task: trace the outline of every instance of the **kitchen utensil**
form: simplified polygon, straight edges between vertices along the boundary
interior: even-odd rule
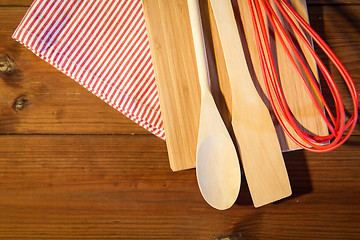
[[[280,20],[271,4],[268,0],[248,0],[255,30],[256,41],[259,53],[263,74],[266,81],[266,88],[271,104],[278,119],[284,130],[291,139],[302,148],[315,152],[324,152],[333,150],[342,144],[348,139],[355,127],[358,115],[358,94],[353,80],[340,61],[326,44],[319,36],[295,10],[290,5],[286,0],[272,0],[284,19],[291,27],[295,34],[310,52],[312,56],[315,60],[329,88],[334,100],[336,111],[336,115],[334,116],[321,93],[319,86],[312,73],[296,48],[290,36],[287,35]],[[267,14],[268,20],[274,29],[274,33],[279,39],[286,52],[288,59],[301,79],[300,83],[306,86],[307,91],[309,98],[330,130],[330,134],[324,136],[320,136],[300,128],[289,108],[285,99],[274,64],[274,60],[267,37],[267,32],[263,18],[258,16],[264,16],[263,11]],[[344,106],[338,89],[329,72],[319,57],[307,41],[302,30],[310,35],[334,64],[339,71],[345,82],[352,98],[353,108],[353,113],[350,118],[346,121]],[[288,126],[284,124],[285,120],[296,133],[295,135],[290,132]],[[325,115],[322,107],[323,105],[330,119],[329,121]],[[300,138],[305,144],[299,141],[296,137]],[[284,116],[283,120],[279,115]]]
[[[251,78],[244,54],[234,15],[232,6],[230,1],[218,0],[210,0],[210,9],[213,23],[214,43],[217,59],[220,53],[223,60],[224,65],[218,65],[219,68],[225,68],[231,89],[232,101],[232,124],[234,129],[235,135],[240,147],[240,154],[249,188],[253,201],[255,207],[259,207],[269,203],[291,195],[291,189],[279,142],[275,130],[273,123],[268,110],[258,93]]]
[[[241,179],[240,174],[240,167],[235,147],[217,108],[214,100],[211,94],[209,83],[209,75],[205,52],[203,35],[198,0],[188,0],[188,6],[192,32],[201,93],[201,105],[199,129],[197,147],[196,170],[199,187],[204,198],[211,206],[217,209],[223,210],[231,207],[236,200],[239,192]]]
[[[200,111],[200,89],[197,72],[195,55],[189,16],[187,9],[187,0],[181,0],[168,1],[158,0],[143,0],[143,4],[150,45],[151,54],[153,59],[156,83],[158,88],[160,101],[161,111],[165,129],[166,141],[171,169],[175,171],[194,168],[196,163],[196,148]]]
[[[307,92],[306,87],[302,84],[296,84],[296,82],[301,81],[299,76],[294,69],[290,66],[286,51],[282,46],[279,39],[272,34],[273,30],[271,26],[266,19],[266,14],[263,12],[264,23],[268,32],[267,34],[271,47],[272,53],[275,59],[275,64],[279,74],[282,87],[288,103],[291,109],[293,114],[297,120],[306,129],[318,135],[327,135],[328,129],[311,100],[307,96]],[[296,144],[287,136],[282,127],[276,118],[275,114],[268,99],[265,83],[259,59],[259,54],[256,41],[252,18],[248,1],[238,0],[238,6],[241,17],[241,24],[246,37],[248,50],[251,57],[251,66],[254,70],[253,75],[261,87],[261,90],[264,95],[263,97],[272,115],[281,145],[283,150],[293,150],[302,148]],[[290,25],[282,21],[287,34],[292,36],[293,39],[299,43],[295,46],[307,61],[309,66],[316,77],[318,76],[316,63],[311,54],[303,42],[297,40]],[[288,0],[296,10],[303,18],[308,20],[307,6],[305,0]],[[311,44],[313,40],[306,34],[307,41]],[[290,129],[290,132],[294,133],[294,131]]]

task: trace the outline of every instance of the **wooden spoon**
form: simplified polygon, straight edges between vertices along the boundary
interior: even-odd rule
[[[240,147],[240,153],[246,178],[253,201],[255,207],[259,207],[291,195],[291,189],[280,146],[270,114],[264,103],[258,94],[251,77],[248,69],[243,49],[230,0],[210,0],[210,6],[212,18],[215,23],[216,29],[212,29],[215,38],[219,39],[217,47],[214,38],[216,59],[221,55],[224,59],[224,63],[226,70],[232,93],[232,123],[236,138]]]
[[[209,205],[217,209],[222,210],[230,208],[236,200],[239,192],[241,179],[239,162],[235,148],[231,138],[220,115],[210,91],[209,82],[209,74],[207,66],[202,29],[199,6],[197,0],[188,0],[188,6],[196,58],[199,80],[201,91],[201,106],[197,148],[196,169],[198,184],[202,195]]]

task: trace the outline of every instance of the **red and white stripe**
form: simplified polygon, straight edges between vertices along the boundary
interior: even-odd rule
[[[13,38],[31,50],[38,56],[69,76],[100,98],[138,124],[161,138],[165,139],[165,134],[161,117],[160,107],[153,66],[152,62],[141,0],[110,0],[106,1],[96,0],[35,0],[13,35]]]

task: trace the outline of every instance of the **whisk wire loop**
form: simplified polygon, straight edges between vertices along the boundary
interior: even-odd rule
[[[309,51],[311,55],[314,59],[329,89],[335,104],[335,117],[332,113],[322,94],[317,81],[301,56],[290,37],[287,33],[275,11],[268,0],[248,0],[250,9],[261,66],[267,94],[275,115],[284,131],[289,137],[293,141],[302,148],[314,152],[325,152],[330,151],[340,146],[349,138],[355,127],[358,116],[358,94],[354,83],[350,75],[340,61],[329,47],[301,16],[294,10],[286,0],[273,0],[278,9],[283,17],[291,27],[294,33]],[[275,35],[284,49],[286,54],[295,70],[304,84],[309,95],[318,112],[331,133],[325,136],[320,136],[306,132],[297,123],[286,101],[276,69],[269,41],[267,37],[267,29],[263,16],[267,16],[268,21],[274,30]],[[353,108],[353,113],[349,120],[346,122],[345,108],[338,88],[329,71],[308,41],[303,32],[304,31],[309,34],[334,64],[340,73],[344,80],[352,98]],[[296,137],[290,129],[290,127],[296,133]],[[330,120],[325,116],[324,109]],[[294,22],[293,18],[297,21],[298,25]],[[303,31],[298,26],[300,25]]]

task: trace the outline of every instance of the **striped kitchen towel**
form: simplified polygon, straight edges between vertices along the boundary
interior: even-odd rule
[[[161,138],[165,139],[165,134],[161,117],[160,106],[152,62],[141,0],[35,0],[13,35],[13,38],[28,48],[40,57],[73,79],[100,98],[138,124]]]

